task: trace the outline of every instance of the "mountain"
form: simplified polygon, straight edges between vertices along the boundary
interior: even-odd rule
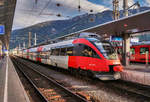
[[[12,31],[10,41],[10,48],[14,48],[20,44],[23,45],[23,42],[25,42],[27,46],[28,40],[28,33],[31,32],[32,34],[32,41],[30,42],[34,42],[34,33],[38,34],[37,35],[37,43],[40,43],[49,39],[51,39],[68,34],[84,29],[101,24],[106,22],[114,20],[113,19],[113,15],[111,10],[108,10],[103,12],[94,14],[86,14],[78,16],[75,17],[71,19],[63,20],[49,21],[41,23],[28,27],[25,28]],[[150,9],[149,7],[141,7],[139,10],[139,12],[144,11]],[[133,9],[129,11],[130,13],[128,14],[133,14],[137,13],[138,10],[137,9]],[[123,11],[120,11],[120,17],[123,17]],[[33,46],[33,43],[32,44]]]

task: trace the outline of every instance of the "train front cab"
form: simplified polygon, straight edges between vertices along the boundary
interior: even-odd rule
[[[91,41],[94,39],[89,39],[81,38],[79,39],[78,39],[73,42],[74,46],[74,54],[73,56],[69,56],[69,67],[71,67],[75,68],[92,72],[94,76],[102,80],[115,80],[120,78],[120,73],[122,70],[123,69],[119,59],[116,58],[117,56],[115,52],[111,52],[112,53],[108,55],[108,52],[107,54],[106,50],[110,52],[110,51],[109,50],[113,49],[108,42],[101,42]],[[105,44],[106,46],[103,45]]]

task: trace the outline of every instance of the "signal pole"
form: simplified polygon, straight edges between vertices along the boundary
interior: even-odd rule
[[[123,34],[123,59],[124,63],[122,63],[126,66],[128,66],[130,63],[129,58],[130,60],[130,35],[128,34]],[[123,0],[123,5],[124,17],[127,17],[128,15],[128,0]],[[128,26],[128,25],[127,24],[127,26]]]
[[[31,47],[31,32],[29,32],[28,37],[28,47]]]
[[[123,4],[124,16],[127,17],[128,15],[128,0],[123,0]]]
[[[113,19],[115,20],[119,19],[119,1],[117,0],[113,0]]]

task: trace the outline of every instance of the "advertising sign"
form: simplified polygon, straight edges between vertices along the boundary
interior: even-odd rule
[[[115,41],[119,42],[123,40],[122,37],[115,36],[111,36],[110,39],[110,41]]]
[[[4,25],[0,25],[0,35],[4,35],[5,33],[5,29]]]

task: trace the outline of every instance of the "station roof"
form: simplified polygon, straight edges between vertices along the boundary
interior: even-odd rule
[[[83,31],[87,32],[91,32],[96,33],[100,35],[108,34],[109,35],[116,35],[129,34],[133,34],[141,32],[150,31],[150,10],[148,10],[146,11],[132,15],[132,16],[125,17],[118,20],[116,20],[102,24],[86,29],[82,31],[83,33]]]
[[[67,34],[67,35],[56,38],[55,37],[54,42],[55,40],[64,39],[68,37],[73,37],[80,34],[82,32],[88,32],[95,33],[103,37],[107,37],[113,35],[122,36],[124,34],[137,34],[137,33],[150,31],[150,21],[149,23],[150,15],[150,10],[148,10],[146,11],[132,15],[133,16],[124,17],[117,20],[112,21],[104,23],[105,24],[101,24],[87,29],[85,29],[69,34]]]
[[[9,40],[12,28],[14,14],[16,5],[16,0],[0,0],[0,25],[4,25],[5,29],[5,34],[4,35],[0,35],[0,40],[4,43],[7,48],[9,48]]]

